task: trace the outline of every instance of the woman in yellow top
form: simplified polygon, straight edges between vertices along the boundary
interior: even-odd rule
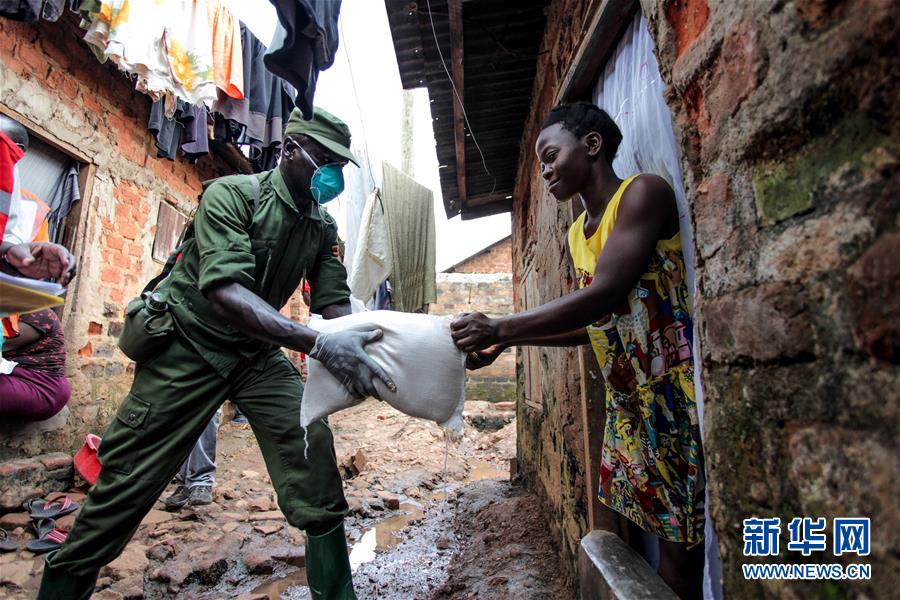
[[[675,196],[667,182],[656,175],[641,174],[622,181],[612,170],[612,161],[623,136],[609,115],[590,102],[556,106],[545,121],[535,147],[549,192],[560,202],[578,195],[585,210],[568,231],[567,248],[576,269],[578,290],[539,307],[495,320],[478,313],[463,314],[451,324],[454,341],[469,354],[468,366],[476,369],[492,362],[503,349],[512,345],[566,346],[591,344],[605,378],[607,416],[600,470],[599,500],[660,539],[660,576],[683,598],[702,598],[704,471],[693,379],[692,327]]]

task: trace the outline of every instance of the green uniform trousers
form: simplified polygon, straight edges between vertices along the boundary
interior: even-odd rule
[[[262,354],[257,360],[239,366],[227,379],[222,377],[177,336],[169,348],[149,362],[137,366],[132,388],[102,439],[99,455],[103,468],[62,548],[48,559],[48,564],[78,576],[88,576],[118,557],[146,515],[175,474],[217,409],[227,398],[236,403],[248,419],[263,454],[282,511],[290,525],[316,534],[331,530],[342,521],[347,509],[329,427],[321,421],[310,426],[306,435],[299,424],[303,385],[296,369],[278,348]]]

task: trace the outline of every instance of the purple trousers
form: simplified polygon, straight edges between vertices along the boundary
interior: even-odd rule
[[[47,419],[58,413],[70,399],[72,387],[65,376],[58,376],[17,366],[9,375],[0,374],[0,417],[6,418],[10,417],[32,421],[38,421]]]

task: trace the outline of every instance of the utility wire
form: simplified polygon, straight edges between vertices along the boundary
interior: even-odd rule
[[[480,146],[476,138],[475,133],[469,122],[462,99],[458,92],[454,81],[446,64],[436,33],[430,1],[426,0],[430,23],[435,43],[442,66],[450,82],[453,93],[459,103],[467,127],[480,156],[485,173],[492,178],[493,182],[492,189],[489,195],[493,195],[496,189],[496,179],[487,167],[485,158]]]
[[[366,162],[368,169],[368,173],[373,189],[377,188],[374,178],[367,141],[368,137],[365,124],[365,119],[363,115],[355,82],[355,78],[349,53],[347,46],[347,39],[344,33],[342,23],[341,17],[338,22],[341,37],[343,42],[341,45],[343,49],[348,66],[355,103],[357,108],[363,133],[363,144],[366,155]]]

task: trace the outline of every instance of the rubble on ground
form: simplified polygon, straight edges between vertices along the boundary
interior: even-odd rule
[[[515,455],[515,425],[509,406],[494,407],[486,403],[467,403],[465,431],[460,441],[449,446],[441,429],[433,423],[407,417],[381,403],[371,401],[329,417],[349,508],[346,530],[354,561],[365,554],[354,577],[359,598],[428,597],[436,590],[447,590],[447,579],[468,543],[459,519],[473,519],[471,499],[478,496],[501,502],[511,488],[508,482],[510,461]],[[95,599],[169,598],[175,595],[200,599],[235,598],[308,598],[305,576],[305,535],[287,524],[279,509],[260,451],[250,430],[224,424],[219,433],[217,481],[212,504],[165,512],[161,501],[150,511],[122,555],[101,571]],[[23,600],[36,596],[44,559],[23,549],[26,541],[34,537],[27,513],[13,512],[0,516],[0,524],[20,545],[19,551],[0,555],[0,596]],[[521,569],[542,572],[543,568],[521,560]],[[60,526],[70,527],[77,513],[59,519]],[[75,500],[83,502],[82,490],[67,492]],[[489,484],[479,492],[469,489],[478,482]],[[163,497],[175,490],[171,485]]]

